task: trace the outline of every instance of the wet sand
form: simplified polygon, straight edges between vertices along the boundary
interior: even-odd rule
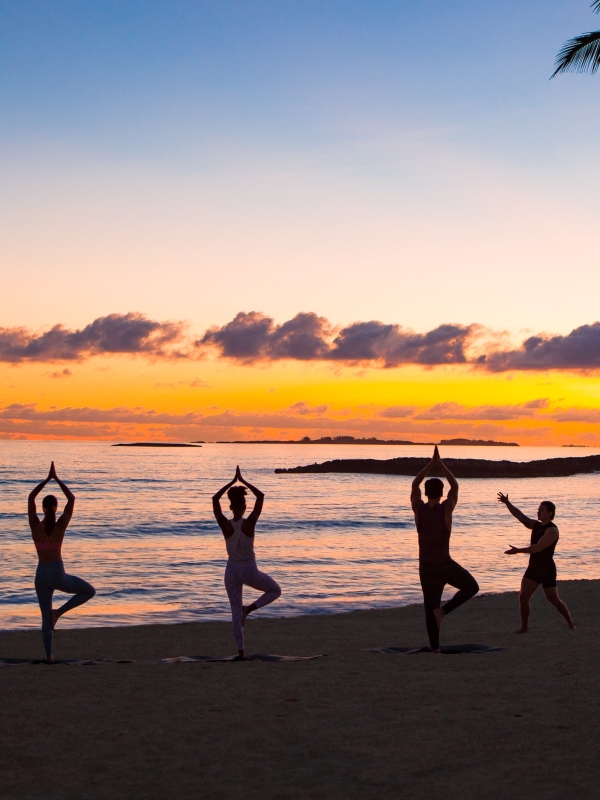
[[[426,798],[438,793],[445,798],[560,798],[596,795],[600,771],[598,732],[600,713],[598,682],[600,581],[571,581],[559,585],[580,629],[573,633],[540,593],[534,597],[530,633],[520,637],[511,632],[518,627],[517,594],[478,597],[446,619],[442,633],[442,644],[477,643],[506,648],[478,655],[380,655],[364,652],[365,648],[392,645],[418,646],[426,644],[422,606],[290,619],[249,619],[246,630],[248,653],[265,652],[300,655],[328,653],[327,659],[293,663],[202,663],[159,665],[160,657],[234,652],[229,624],[211,623],[56,631],[55,655],[59,658],[132,658],[136,663],[93,666],[13,666],[0,668],[3,691],[0,737],[0,798],[108,798]],[[41,634],[28,631],[0,633],[0,657],[41,657]]]

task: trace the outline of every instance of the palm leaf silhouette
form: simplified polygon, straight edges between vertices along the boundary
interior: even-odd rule
[[[555,70],[551,76],[551,79],[560,73],[571,72],[583,73],[588,71],[594,75],[600,66],[600,31],[595,31],[582,34],[567,41],[556,58]],[[597,1],[600,7],[600,0]]]
[[[558,74],[569,72],[583,73],[588,71],[594,75],[600,66],[600,31],[586,33],[568,40],[563,47],[556,58],[555,69],[550,79],[554,78]],[[591,7],[594,12],[600,13],[600,0],[593,0]]]

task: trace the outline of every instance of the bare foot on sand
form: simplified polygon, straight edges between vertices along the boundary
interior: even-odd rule
[[[442,621],[445,615],[445,613],[442,608],[437,608],[433,610],[433,613],[436,619],[438,631],[440,631],[441,627]]]
[[[515,634],[523,634],[527,632],[529,630],[526,628],[521,627],[521,629],[512,632]]]
[[[572,622],[568,623],[570,631],[571,630],[577,630],[577,627],[575,623],[571,621]]]
[[[52,629],[54,630],[55,627],[60,616],[59,612],[56,610],[52,610]]]

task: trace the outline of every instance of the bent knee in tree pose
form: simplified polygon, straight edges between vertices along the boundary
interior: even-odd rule
[[[451,558],[449,549],[453,512],[458,500],[458,483],[451,472],[442,461],[436,445],[433,457],[427,466],[419,472],[412,484],[411,503],[418,533],[419,551],[419,573],[423,593],[427,632],[433,652],[440,652],[439,634],[443,618],[475,595],[479,590],[478,583],[469,572]],[[422,500],[420,485],[435,466],[440,468],[450,484],[447,500],[442,501],[444,489],[443,481],[438,478],[427,479],[424,487],[427,503]],[[440,607],[442,596],[446,583],[459,590],[444,606]]]
[[[28,500],[28,514],[29,524],[39,560],[35,578],[35,587],[42,618],[42,635],[47,661],[52,663],[53,630],[59,618],[72,609],[90,600],[96,594],[93,586],[81,578],[66,574],[61,553],[65,533],[73,514],[75,498],[73,494],[57,476],[53,461],[48,476],[30,494]],[[36,506],[36,497],[51,480],[55,480],[65,496],[67,501],[61,516],[57,519],[58,499],[53,495],[47,495],[42,502],[44,517],[41,522],[38,516]],[[54,610],[52,606],[53,594],[56,590],[74,595],[65,604]]]
[[[529,563],[522,579],[519,598],[521,627],[517,633],[527,633],[530,613],[530,599],[541,584],[547,599],[565,619],[570,629],[576,628],[568,608],[559,596],[557,586],[557,573],[554,555],[559,536],[559,530],[554,521],[556,506],[550,501],[541,501],[537,511],[537,520],[528,517],[510,502],[508,495],[498,492],[498,501],[505,505],[513,516],[527,528],[531,530],[530,546],[519,548],[512,545],[505,553],[511,555],[520,553],[529,554]]]
[[[238,465],[234,478],[213,496],[213,512],[224,536],[228,557],[224,580],[231,608],[233,632],[238,650],[238,658],[245,659],[244,638],[244,624],[247,616],[254,611],[275,601],[282,594],[279,585],[268,575],[259,571],[256,564],[254,549],[255,527],[262,510],[265,495],[243,478]],[[243,605],[243,585],[264,592],[259,598],[248,606]],[[254,507],[248,518],[244,519],[247,489],[256,497]],[[221,510],[220,499],[227,492],[233,519],[227,519]],[[241,485],[235,486],[238,481]]]

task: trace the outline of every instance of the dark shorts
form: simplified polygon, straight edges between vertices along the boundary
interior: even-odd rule
[[[540,567],[528,567],[523,577],[542,585],[543,588],[555,588],[557,585],[557,573],[556,566],[553,562],[551,565]]]

